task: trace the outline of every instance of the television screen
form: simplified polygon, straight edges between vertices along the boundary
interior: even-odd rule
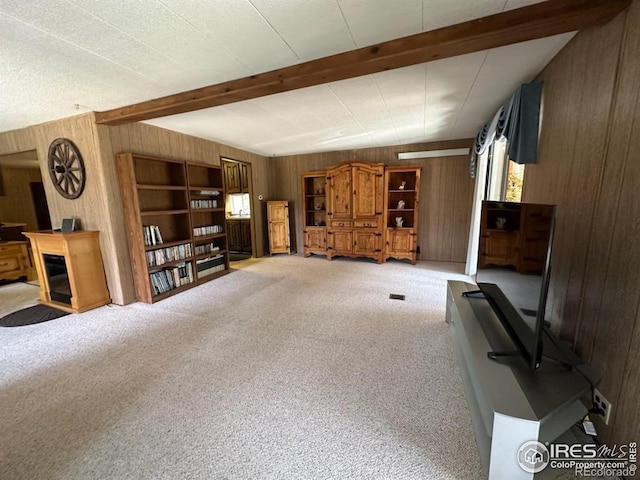
[[[544,328],[545,307],[548,287],[549,265],[555,215],[555,206],[547,205],[506,202],[483,201],[477,273],[476,278],[478,286],[500,319],[522,356],[531,368],[538,368],[542,353],[542,335]]]

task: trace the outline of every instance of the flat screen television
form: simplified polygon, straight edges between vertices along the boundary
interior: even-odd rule
[[[489,352],[488,357],[495,359],[501,356],[520,355],[531,369],[538,368],[542,359],[543,337],[545,326],[545,309],[549,284],[550,262],[555,222],[555,206],[523,203],[483,201],[476,280],[479,290],[496,314],[515,345],[516,350],[504,352]]]

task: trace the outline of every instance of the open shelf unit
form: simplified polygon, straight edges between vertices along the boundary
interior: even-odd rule
[[[222,168],[188,163],[187,168],[190,206],[193,235],[197,282],[202,283],[218,277],[229,272],[229,259],[227,251],[227,241],[225,217],[225,192]]]
[[[310,172],[302,175],[302,194],[304,202],[304,215],[303,234],[304,256],[308,256],[312,253],[326,254],[327,207],[326,196],[326,172]]]
[[[145,303],[153,303],[229,272],[224,214],[224,185],[221,167],[192,164],[182,160],[175,160],[130,153],[116,155],[137,298]],[[196,232],[204,234],[197,237]]]
[[[420,179],[421,169],[421,166],[385,167],[385,245],[384,254],[385,260],[389,258],[408,259],[414,264],[416,263],[418,247],[416,243],[418,228]]]

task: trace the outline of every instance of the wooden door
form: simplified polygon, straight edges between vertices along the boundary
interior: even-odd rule
[[[267,211],[269,226],[269,232],[270,254],[279,253],[290,253],[289,226],[288,203],[283,201],[276,202],[267,202]]]
[[[335,229],[328,236],[329,247],[331,247],[331,255],[350,255],[353,250],[353,230],[349,229]]]
[[[238,163],[228,162],[223,162],[223,165],[225,181],[226,193],[241,193],[239,174],[240,175],[239,167]]]
[[[353,184],[354,218],[367,217],[371,217],[382,214],[383,208],[383,167],[379,166],[371,166],[362,164],[354,166],[353,171]]]
[[[249,166],[244,163],[239,163],[239,186],[242,193],[249,193]]]
[[[352,203],[353,199],[352,186],[352,170],[349,164],[336,167],[327,171],[327,180],[328,194],[327,198],[328,206],[328,214],[330,218],[335,220],[352,218]]]
[[[414,252],[414,242],[415,236],[413,230],[403,229],[387,229],[387,240],[388,256],[411,256]]]
[[[234,251],[242,251],[242,238],[240,222],[236,220],[234,221],[227,221],[227,227],[228,233],[227,237],[228,245],[229,250]]]
[[[326,229],[322,227],[315,228],[311,227],[307,227],[307,228],[304,232],[304,247],[310,250],[316,251],[316,252],[320,251],[324,252],[326,249]]]
[[[520,263],[517,271],[524,273],[541,274],[544,268],[545,264],[553,215],[554,207],[549,205],[522,204],[521,227]]]
[[[357,255],[369,256],[377,257],[381,251],[380,244],[381,234],[371,229],[356,229],[353,234],[354,238],[353,245],[353,253]]]
[[[481,252],[480,267],[490,264],[499,265],[501,266],[510,265],[517,267],[518,263],[518,246],[519,232],[515,231],[488,231],[481,239]]]
[[[241,220],[240,223],[241,248],[241,251],[245,253],[252,253],[251,228],[251,224],[249,220]]]

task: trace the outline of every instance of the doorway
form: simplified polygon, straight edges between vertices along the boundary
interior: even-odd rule
[[[252,175],[251,164],[227,158],[221,158],[226,192],[225,205],[225,211],[227,230],[227,240],[230,263],[248,259],[255,256],[255,228],[254,224],[256,213],[252,207]]]
[[[31,197],[33,201],[38,229],[39,230],[51,230],[52,226],[50,218],[49,210],[44,188],[43,182],[30,182]]]

